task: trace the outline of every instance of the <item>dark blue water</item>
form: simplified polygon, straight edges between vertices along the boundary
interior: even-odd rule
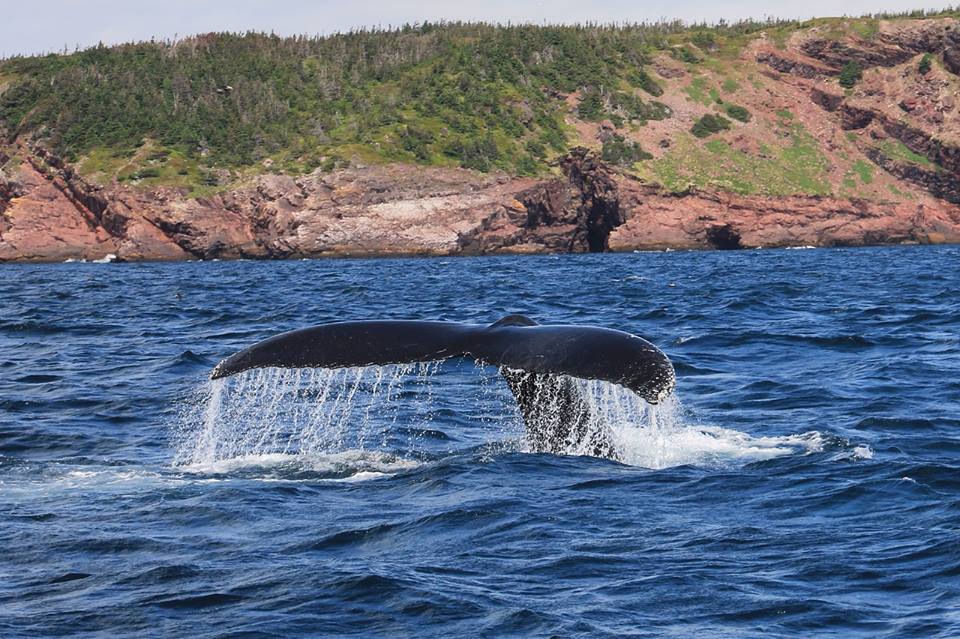
[[[957,637],[960,625],[960,248],[903,247],[882,249],[681,253],[478,259],[14,266],[0,268],[0,637],[167,637],[471,636],[654,637]],[[632,463],[525,452],[522,426],[496,371],[454,364],[420,370],[345,371],[342,375],[254,376],[225,388],[217,403],[205,375],[222,356],[278,331],[328,321],[377,317],[491,322],[512,311],[546,322],[597,324],[636,332],[661,346],[677,365],[679,404],[619,426]],[[605,398],[617,412],[622,395]]]

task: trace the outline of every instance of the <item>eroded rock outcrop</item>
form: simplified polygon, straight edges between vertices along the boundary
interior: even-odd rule
[[[886,42],[879,38],[872,40],[857,39],[851,42],[822,38],[811,38],[802,43],[800,47],[803,53],[838,71],[851,61],[855,61],[863,68],[879,66],[890,67],[900,64],[913,57],[916,52],[904,48],[896,44]]]
[[[960,208],[943,203],[890,204],[819,197],[752,197],[696,191],[680,195],[663,192],[606,166],[595,153],[579,147],[559,162],[560,176],[545,180],[484,175],[461,169],[427,169],[402,165],[373,166],[299,176],[261,175],[248,186],[205,199],[192,199],[170,189],[146,191],[126,186],[96,187],[77,177],[68,166],[37,154],[21,165],[17,185],[0,216],[0,260],[45,261],[101,258],[111,253],[123,260],[168,260],[224,258],[287,258],[352,255],[437,255],[564,252],[676,248],[741,248],[804,245],[832,246],[912,242],[960,242]],[[933,174],[909,179],[928,181],[938,179]]]
[[[783,51],[778,51],[771,48],[765,47],[756,54],[757,62],[764,64],[779,72],[804,78],[811,79],[834,74],[836,69],[822,64],[815,60],[802,57]]]
[[[596,154],[584,148],[575,148],[558,163],[563,176],[536,184],[530,188],[516,194],[515,201],[493,216],[473,232],[462,237],[460,247],[464,253],[505,252],[600,252],[608,250],[608,239],[610,232],[624,221],[620,211],[619,195],[612,171],[600,161]]]
[[[0,168],[0,212],[4,211],[12,199],[23,195],[23,185],[17,180],[9,176]]]
[[[623,200],[629,211],[626,222],[610,234],[610,249],[619,251],[641,248],[723,249],[796,246],[852,246],[882,244],[960,242],[960,210],[951,205],[934,203],[890,204],[815,196],[769,197],[711,193],[693,193],[682,196],[667,196],[625,177],[619,185]]]
[[[78,208],[55,183],[30,163],[26,162],[19,167],[18,175],[19,191],[10,198],[0,213],[0,260],[37,261],[60,261],[68,259],[96,259],[117,251],[116,239],[101,226],[88,212]]]

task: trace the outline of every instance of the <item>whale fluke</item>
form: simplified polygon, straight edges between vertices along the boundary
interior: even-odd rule
[[[597,456],[616,457],[607,435],[598,436],[587,425],[591,418],[585,401],[569,377],[610,382],[628,388],[653,405],[660,402],[672,392],[676,381],[673,366],[664,353],[645,340],[629,333],[606,328],[569,325],[541,325],[524,315],[510,315],[488,326],[437,321],[381,320],[332,323],[283,333],[253,345],[221,361],[210,374],[214,380],[255,368],[338,368],[434,361],[457,357],[468,358],[499,367],[520,406],[532,442],[537,450],[552,451],[562,444],[592,434],[591,448]],[[550,395],[550,411],[539,398]]]
[[[627,387],[651,403],[662,401],[674,389],[675,377],[672,365],[664,353],[642,338],[614,329],[571,325],[541,325],[522,315],[511,315],[488,326],[436,321],[382,320],[333,323],[291,331],[263,340],[221,361],[211,373],[214,380],[255,368],[333,368],[435,361],[457,357],[471,358],[489,364],[520,371],[601,380]]]

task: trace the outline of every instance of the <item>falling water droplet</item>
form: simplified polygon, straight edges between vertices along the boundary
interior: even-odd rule
[[[426,439],[458,441],[460,434],[450,427],[481,428],[502,445],[524,432],[518,411],[504,383],[490,366],[481,375],[460,373],[462,381],[446,380],[441,393],[433,385],[441,364],[435,363],[327,369],[255,369],[227,378],[206,382],[192,410],[188,410],[175,437],[175,465],[209,467],[228,460],[281,455],[304,457],[372,452],[416,458]],[[575,384],[587,409],[586,436],[573,436],[574,429],[556,429],[571,436],[550,450],[567,455],[595,455],[594,442],[604,438],[611,443],[619,461],[648,468],[661,468],[683,464],[712,465],[763,459],[815,447],[815,438],[753,438],[736,430],[692,425],[685,420],[675,394],[653,407],[628,389],[601,381],[565,378]],[[545,384],[539,389],[544,418],[559,424],[570,411],[561,410],[562,397],[557,384]],[[535,450],[536,443],[520,438],[521,450]]]

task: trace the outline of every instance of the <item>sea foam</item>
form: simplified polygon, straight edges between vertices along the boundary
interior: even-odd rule
[[[408,438],[406,448],[397,449],[395,434],[428,429],[429,410],[411,411],[405,404],[431,405],[443,386],[437,363],[330,369],[257,369],[233,377],[207,382],[192,410],[187,412],[177,435],[175,465],[189,472],[227,473],[246,468],[296,468],[298,472],[320,472],[345,477],[368,473],[378,476],[414,468],[422,462],[414,438]],[[682,465],[713,466],[737,465],[791,454],[821,451],[824,439],[817,431],[780,437],[757,437],[729,428],[698,424],[684,411],[675,393],[660,405],[650,405],[628,389],[598,380],[576,380],[593,416],[587,429],[610,428],[620,462],[653,470]],[[518,440],[510,449],[531,450],[522,435],[523,429],[516,407],[502,383],[498,420],[504,425],[493,433]],[[581,442],[567,442],[560,453],[570,455],[589,455],[588,445]],[[460,405],[479,400],[466,395]]]

